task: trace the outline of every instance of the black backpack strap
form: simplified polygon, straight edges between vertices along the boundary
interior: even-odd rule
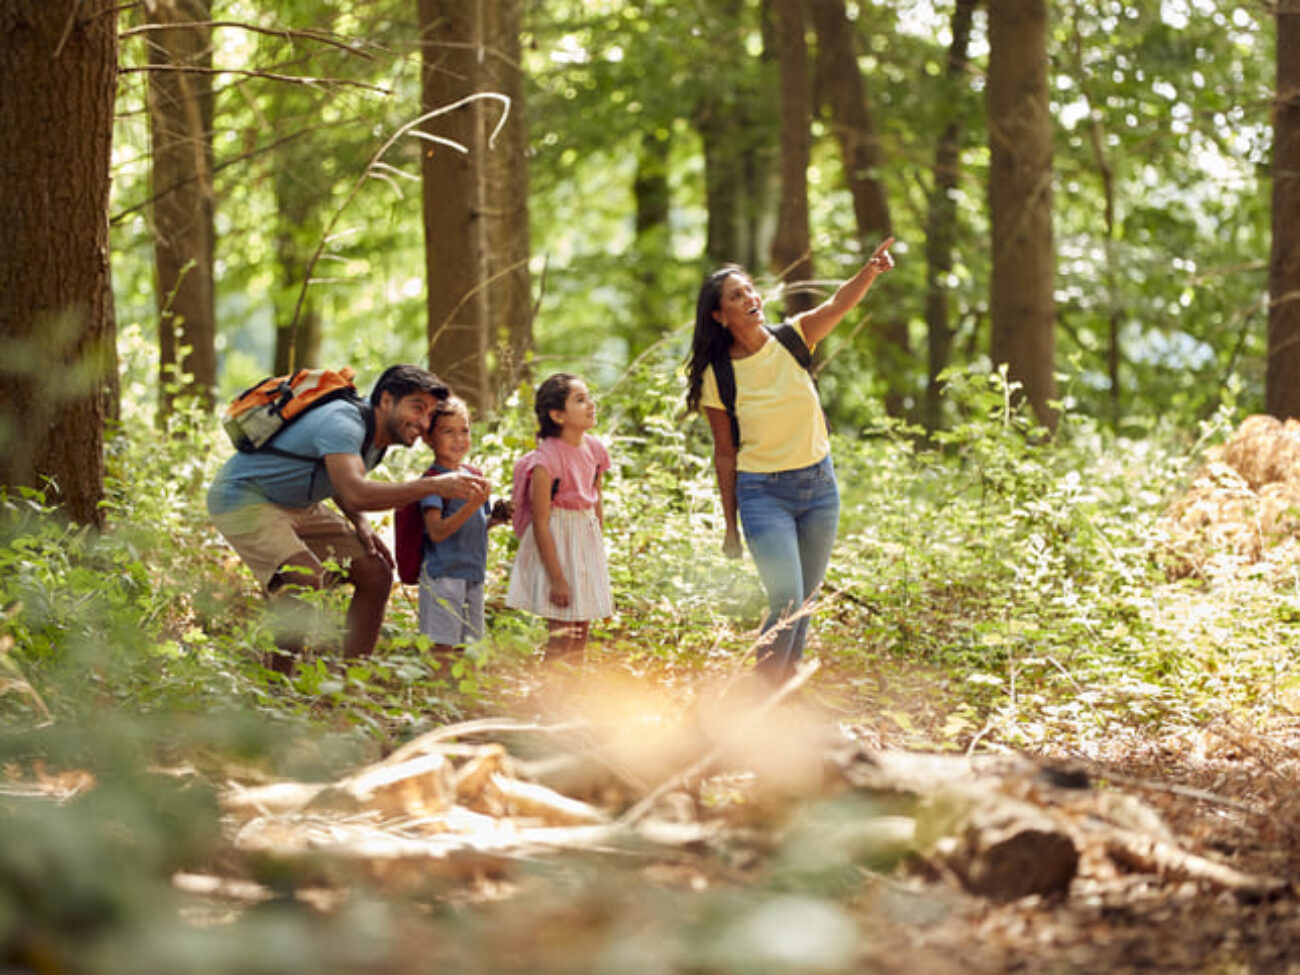
[[[729,355],[725,355],[712,364],[720,398],[729,419],[733,441],[733,448],[738,450],[740,445],[738,421],[735,410],[737,393],[734,369]]]
[[[740,445],[739,427],[735,409],[737,391],[735,381],[734,368],[728,355],[713,363],[714,372],[720,398],[730,421],[734,447],[738,450]],[[793,356],[800,366],[811,373],[812,369],[812,355],[806,343],[792,324],[787,321],[775,327],[764,325],[763,327]]]
[[[784,322],[774,328],[767,328],[771,335],[779,341],[804,369],[811,372],[812,368],[812,355],[806,343],[792,324],[788,322]]]
[[[373,444],[376,430],[376,422],[374,408],[371,403],[358,396],[354,399],[362,415],[365,426],[365,432],[360,454],[364,457]],[[376,464],[382,462],[387,447],[379,452]]]

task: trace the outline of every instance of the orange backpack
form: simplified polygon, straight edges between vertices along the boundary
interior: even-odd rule
[[[264,451],[305,460],[314,460],[269,446],[271,440],[285,427],[314,407],[339,399],[349,399],[361,407],[366,423],[366,436],[363,454],[373,438],[374,417],[368,403],[361,397],[354,382],[355,371],[348,366],[335,371],[327,369],[300,369],[287,376],[269,377],[246,389],[229,403],[222,418],[222,425],[234,446],[240,451],[248,453]]]

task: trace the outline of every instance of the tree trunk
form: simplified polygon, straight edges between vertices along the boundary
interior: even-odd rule
[[[494,386],[500,396],[513,390],[524,376],[528,354],[532,347],[534,308],[530,267],[530,216],[529,212],[528,119],[526,111],[522,43],[524,0],[499,0],[484,6],[484,36],[487,40],[487,56],[483,63],[485,86],[510,98],[509,117],[484,159],[490,204],[486,218],[489,322],[493,323],[497,353]],[[484,122],[490,132],[499,117],[499,109],[488,103]]]
[[[321,218],[320,207],[329,200],[329,187],[317,185],[307,174],[318,172],[306,155],[317,151],[308,142],[290,142],[277,154],[271,177],[275,204],[274,252],[278,285],[274,292],[276,320],[273,374],[282,376],[293,369],[320,367],[321,320],[311,287],[303,294],[304,280],[315,244],[312,237],[326,221]],[[272,90],[273,105],[278,107],[277,117],[295,117],[312,111],[302,106],[302,94],[284,87]],[[297,328],[293,327],[295,309],[297,313]]]
[[[483,188],[484,138],[482,101],[475,101],[426,122],[424,130],[460,145],[466,153],[441,144],[424,143],[423,208],[426,247],[429,365],[476,411],[486,406],[490,399],[487,377],[488,321]],[[482,40],[481,0],[418,0],[422,57],[422,113],[445,107],[481,89],[480,79]]]
[[[783,304],[787,316],[806,310],[818,303],[811,286],[814,271],[811,254],[807,189],[807,173],[811,152],[810,121],[812,114],[812,97],[805,31],[805,0],[772,0],[774,37],[781,82],[781,194],[776,234],[771,247],[771,264],[786,288]]]
[[[734,75],[719,76],[695,109],[692,121],[701,138],[704,152],[707,223],[706,255],[713,266],[734,262],[756,271],[763,262],[772,229],[769,202],[773,190],[774,126],[762,110],[776,100],[767,92],[754,90],[731,80]],[[741,46],[743,0],[720,0],[708,8],[704,28],[718,50],[729,50]]]
[[[144,7],[151,23],[164,28],[147,34],[149,64],[160,69],[148,72],[148,106],[152,144],[151,169],[155,246],[155,279],[159,321],[161,407],[163,415],[169,414],[178,395],[197,395],[208,408],[213,404],[216,385],[215,310],[213,283],[214,238],[213,155],[212,150],[213,98],[211,74],[184,70],[212,68],[211,27],[197,25],[211,22],[211,0],[159,0]]]
[[[1020,384],[1040,423],[1054,431],[1058,415],[1049,404],[1055,397],[1052,205],[1051,182],[1051,118],[1048,99],[1047,22],[1046,0],[1000,0],[989,5],[990,48],[987,93],[990,151],[990,205],[993,253],[991,299],[992,321],[991,355],[995,365],[1007,364],[1010,379]]]
[[[1071,67],[1077,87],[1089,107],[1087,133],[1103,195],[1104,262],[1103,272],[1107,301],[1107,338],[1106,361],[1109,382],[1112,425],[1117,427],[1122,415],[1122,403],[1120,370],[1122,358],[1120,340],[1123,318],[1116,252],[1119,229],[1117,225],[1114,169],[1106,149],[1106,133],[1102,125],[1098,98],[1093,95],[1090,73],[1085,58],[1083,32],[1078,24],[1082,9],[1090,9],[1076,0],[1071,6]]]
[[[633,269],[638,289],[634,313],[626,324],[629,359],[635,358],[671,328],[669,296],[663,284],[661,271],[671,259],[670,192],[668,178],[671,137],[666,130],[650,130],[642,136],[633,188],[636,209],[633,254]]]
[[[8,0],[0,6],[0,187],[0,392],[0,485],[47,488],[47,500],[62,505],[71,518],[84,523],[102,524],[104,418],[112,412],[116,373],[107,216],[114,103],[117,84],[117,5],[111,0]]]
[[[1274,179],[1272,199],[1273,236],[1269,280],[1268,355],[1266,373],[1266,410],[1280,419],[1300,418],[1300,227],[1294,217],[1300,210],[1300,0],[1281,0],[1277,8],[1276,93],[1274,112]]]
[[[929,201],[926,229],[926,282],[925,311],[928,339],[928,379],[923,421],[928,432],[943,428],[940,375],[950,365],[955,330],[951,322],[948,279],[952,271],[957,228],[956,194],[958,189],[963,115],[956,97],[958,87],[964,85],[968,66],[968,50],[975,0],[958,0],[951,21],[952,40],[948,56],[944,101],[949,113],[947,123],[936,147],[932,190]]]
[[[852,199],[861,252],[864,258],[891,233],[892,223],[887,197],[879,175],[882,160],[877,135],[858,66],[854,24],[849,20],[843,0],[811,0],[809,8],[818,40],[818,77],[821,83],[822,100],[829,104],[833,129],[841,151],[847,183]],[[876,319],[871,334],[872,355],[886,383],[885,405],[888,415],[900,417],[906,408],[908,371],[912,359],[906,317],[885,315]]]

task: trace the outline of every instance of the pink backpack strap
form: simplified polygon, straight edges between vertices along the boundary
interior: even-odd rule
[[[532,521],[532,513],[530,483],[532,471],[538,464],[540,460],[537,450],[532,450],[521,456],[514,465],[512,476],[512,492],[513,512],[512,527],[517,537],[522,538]]]
[[[533,519],[531,496],[531,475],[538,466],[546,467],[555,477],[559,477],[561,460],[554,446],[551,438],[543,438],[535,449],[521,456],[515,463],[512,476],[512,499],[514,510],[512,526],[517,537],[522,538]]]

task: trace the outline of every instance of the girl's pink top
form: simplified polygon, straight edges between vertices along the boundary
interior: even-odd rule
[[[604,443],[594,436],[585,433],[581,445],[576,447],[554,437],[541,439],[536,449],[527,453],[516,462],[513,474],[514,528],[516,535],[522,537],[532,520],[530,480],[535,467],[542,467],[560,485],[551,499],[554,507],[578,510],[594,507],[601,497],[597,482],[600,474],[610,469],[610,458]]]

